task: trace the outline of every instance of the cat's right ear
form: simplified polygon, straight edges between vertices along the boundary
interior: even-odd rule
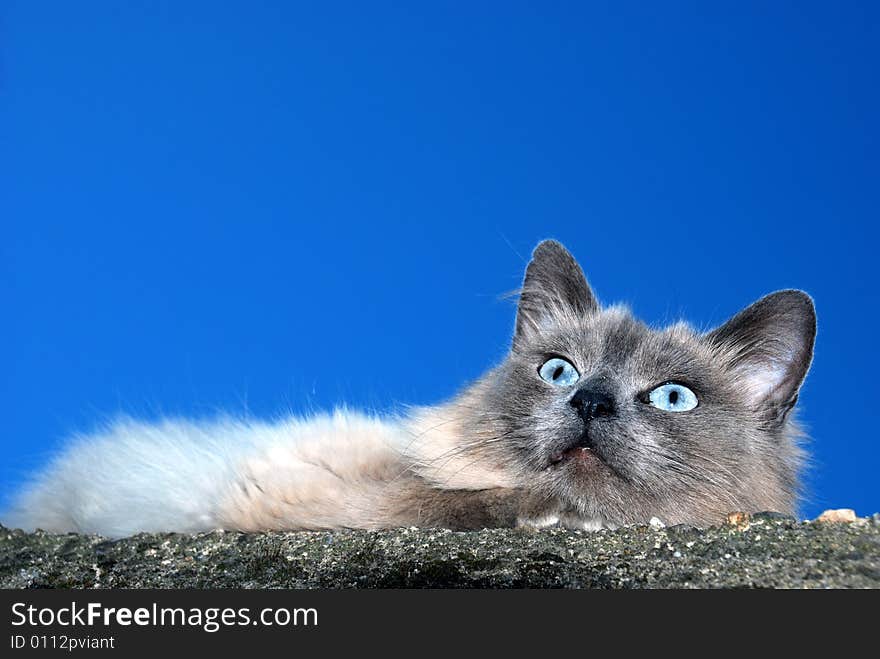
[[[518,305],[514,343],[515,347],[526,340],[529,336],[568,318],[579,319],[598,310],[598,303],[578,263],[563,245],[554,240],[543,240],[534,250],[531,261],[527,267]]]
[[[809,295],[800,290],[783,290],[769,295],[749,306],[723,325],[708,334],[709,339],[730,366],[732,376],[739,385],[754,408],[765,413],[770,421],[781,423],[796,403],[799,391],[812,361],[816,330],[816,315],[813,302]]]

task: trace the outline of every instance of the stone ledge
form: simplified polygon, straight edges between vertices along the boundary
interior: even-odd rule
[[[598,532],[504,529],[464,532],[412,528],[372,532],[365,531],[180,534],[142,534],[119,540],[72,534],[25,533],[0,526],[0,588],[382,588],[395,587],[548,588],[698,588],[713,587],[824,588],[880,588],[880,514],[849,523],[801,522],[770,513],[732,516],[728,525],[709,528],[643,526]]]

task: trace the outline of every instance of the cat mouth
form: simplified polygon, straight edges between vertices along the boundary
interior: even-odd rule
[[[550,455],[549,462],[549,467],[560,465],[571,462],[580,465],[589,466],[593,466],[601,464],[607,464],[599,453],[586,433],[582,437],[555,451]]]

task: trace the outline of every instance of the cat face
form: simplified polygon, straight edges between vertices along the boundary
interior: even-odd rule
[[[501,438],[481,445],[486,457],[517,475],[518,483],[532,494],[538,511],[549,502],[558,502],[558,513],[592,524],[618,525],[645,522],[656,515],[668,523],[712,523],[734,510],[794,512],[800,454],[791,412],[811,361],[815,334],[815,314],[811,298],[801,291],[781,291],[763,298],[714,331],[702,334],[681,323],[659,331],[648,327],[621,307],[600,308],[577,262],[558,242],[546,241],[537,246],[527,270],[519,304],[512,350],[504,362],[468,392],[468,408],[487,411],[469,421],[471,436]]]

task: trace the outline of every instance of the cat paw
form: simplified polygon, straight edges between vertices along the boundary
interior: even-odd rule
[[[557,515],[544,515],[546,516],[523,518],[518,518],[516,526],[519,528],[530,530],[536,530],[546,528],[558,528],[562,526],[560,519]]]

